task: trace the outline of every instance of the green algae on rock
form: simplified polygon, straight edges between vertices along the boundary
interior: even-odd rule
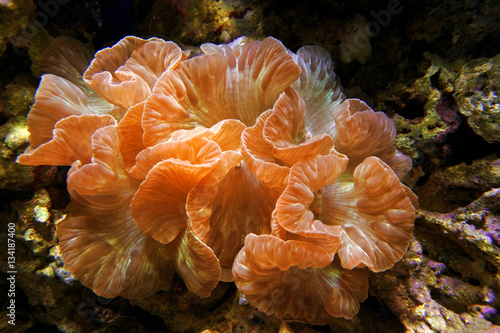
[[[384,92],[377,96],[377,100],[383,101],[377,106],[394,115],[392,118],[398,130],[398,135],[395,142],[396,147],[406,154],[410,155],[414,161],[422,160],[424,154],[430,158],[435,165],[441,165],[443,161],[438,151],[438,145],[444,142],[448,135],[456,131],[460,123],[454,104],[450,97],[454,89],[452,82],[456,75],[454,68],[437,56],[428,53],[424,55],[429,63],[424,75],[409,84],[401,84],[395,87],[390,91]]]
[[[470,127],[486,141],[491,143],[495,142],[500,143],[500,101],[499,97],[500,91],[500,54],[490,59],[486,58],[476,59],[466,63],[462,68],[459,76],[455,81],[455,92],[454,96],[459,106],[461,113],[465,116]]]

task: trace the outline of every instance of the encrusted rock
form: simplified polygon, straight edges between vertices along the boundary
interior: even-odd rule
[[[456,92],[454,96],[460,108],[460,112],[466,117],[469,125],[474,131],[488,142],[500,142],[500,101],[499,97],[500,89],[500,54],[490,59],[486,58],[475,59],[465,64],[461,69],[460,76],[456,79],[455,84]]]

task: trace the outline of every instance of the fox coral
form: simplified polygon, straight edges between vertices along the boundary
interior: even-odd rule
[[[101,296],[139,298],[167,288],[174,269],[184,280],[188,289],[202,297],[208,297],[219,281],[234,281],[239,290],[260,310],[280,318],[323,324],[335,317],[353,318],[368,293],[367,271],[382,271],[390,268],[403,256],[411,238],[418,199],[400,180],[411,168],[411,161],[393,146],[396,133],[394,123],[383,113],[374,111],[360,100],[344,98],[328,52],[319,47],[306,46],[293,53],[275,38],[244,43],[239,40],[227,45],[202,44],[202,54],[192,58],[174,43],[155,38],[126,37],[113,46],[100,51],[91,59],[92,51],[80,42],[61,36],[45,53],[41,62],[42,78],[28,120],[32,143],[16,161],[31,165],[70,165],[67,182],[71,201],[67,218],[57,224],[56,231],[65,266],[85,285]]]

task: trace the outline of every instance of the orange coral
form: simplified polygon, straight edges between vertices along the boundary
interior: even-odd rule
[[[103,296],[144,297],[168,287],[174,267],[190,290],[202,297],[208,297],[219,281],[234,281],[241,292],[261,311],[289,320],[325,323],[336,317],[352,318],[367,295],[366,269],[378,272],[392,267],[404,254],[412,235],[417,198],[399,179],[411,169],[411,160],[394,149],[395,129],[393,122],[382,112],[375,112],[362,101],[344,98],[328,52],[319,47],[309,46],[292,53],[276,39],[224,45],[203,44],[202,55],[192,58],[173,43],[156,38],[144,39],[128,36],[112,47],[99,51],[91,62],[91,52],[85,45],[64,36],[56,40],[43,57],[41,67],[44,73],[28,118],[31,145],[18,159],[18,163],[35,165],[48,164],[71,166],[67,180],[72,203],[67,218],[56,225],[64,265],[84,284]]]
[[[310,243],[297,240],[284,241],[274,236],[249,234],[245,240],[245,245],[236,258],[233,268],[234,275],[238,277],[235,284],[259,310],[280,318],[304,321],[321,324],[331,321],[331,316],[351,318],[359,311],[359,302],[367,299],[368,281],[362,271],[347,270],[340,267],[337,262],[332,262],[332,256],[321,247]]]

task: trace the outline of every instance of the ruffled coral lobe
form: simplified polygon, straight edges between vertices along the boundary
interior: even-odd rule
[[[251,234],[246,237],[245,246],[237,256],[233,269],[236,285],[259,310],[279,318],[299,320],[319,324],[324,324],[331,321],[331,316],[350,318],[356,314],[359,308],[359,302],[366,299],[368,287],[367,279],[361,271],[352,271],[341,268],[337,263],[332,263],[332,256],[321,247],[305,242],[294,240],[284,241],[276,237],[268,235],[258,236]]]
[[[90,287],[99,295],[106,297],[122,296],[132,298],[144,297],[159,290],[168,288],[170,277],[173,271],[170,267],[170,250],[143,233],[135,224],[130,212],[130,202],[140,183],[127,174],[119,157],[119,132],[115,125],[110,125],[97,130],[92,137],[92,163],[82,165],[81,161],[76,161],[68,173],[68,190],[72,199],[72,208],[68,217],[57,225],[57,232],[60,247],[66,267],[84,284]]]

